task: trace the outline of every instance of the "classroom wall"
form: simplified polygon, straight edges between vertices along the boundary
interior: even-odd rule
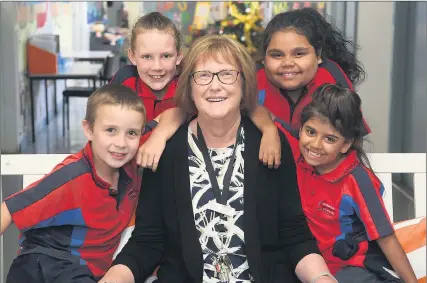
[[[358,92],[362,99],[362,107],[363,113],[372,131],[368,137],[372,144],[368,149],[372,152],[389,152],[389,142],[388,142],[391,124],[390,121],[392,75],[394,28],[394,24],[393,19],[395,4],[394,2],[359,2],[358,5],[356,31],[357,44],[361,47],[357,54],[358,58],[363,64],[367,73],[367,78],[358,88]]]

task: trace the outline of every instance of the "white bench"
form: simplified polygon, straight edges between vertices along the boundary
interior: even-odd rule
[[[387,209],[392,220],[393,214],[392,173],[413,173],[415,217],[426,216],[426,153],[375,153],[369,155],[372,167],[374,171],[383,182],[386,192],[384,200]],[[52,168],[66,158],[69,154],[30,154],[26,155],[20,154],[14,154],[10,155],[1,155],[1,175],[23,175],[23,188],[44,176],[45,174],[51,172]]]
[[[426,216],[426,158],[427,154],[423,153],[377,153],[368,155],[370,160],[372,168],[383,184],[385,189],[384,202],[391,219],[393,222],[393,197],[392,190],[393,192],[392,175],[394,173],[412,173],[413,177],[414,195],[415,217]]]
[[[369,155],[372,167],[374,171],[382,181],[386,192],[384,199],[385,205],[393,221],[393,194],[392,173],[413,173],[415,217],[426,216],[426,153],[409,153],[405,154],[395,153],[376,153]],[[54,167],[68,156],[68,154],[33,154],[25,155],[20,154],[12,155],[1,155],[1,175],[23,175],[23,187],[25,187],[49,173]],[[124,243],[121,243],[120,249]],[[424,262],[426,261],[424,256]]]

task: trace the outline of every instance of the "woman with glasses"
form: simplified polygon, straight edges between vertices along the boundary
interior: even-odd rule
[[[277,170],[269,169],[257,160],[261,137],[261,133],[246,115],[256,106],[256,76],[252,59],[243,46],[225,36],[212,35],[202,38],[194,43],[186,57],[177,90],[177,104],[188,113],[199,113],[195,119],[183,125],[168,142],[156,172],[145,171],[136,216],[136,225],[133,234],[101,282],[113,282],[118,283],[143,282],[159,265],[157,283],[167,283],[234,282],[239,283],[310,282],[323,283],[337,282],[330,274],[307,225],[301,206],[292,154],[286,139],[282,136],[281,166]]]

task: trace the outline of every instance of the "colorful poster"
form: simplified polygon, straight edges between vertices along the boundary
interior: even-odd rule
[[[321,14],[323,14],[325,6],[325,2],[304,2],[284,1],[273,1],[273,16],[283,12],[300,9],[306,7],[311,7],[318,10]]]
[[[87,23],[90,24],[97,22],[102,22],[104,19],[106,12],[106,10],[104,6],[104,2],[100,1],[95,1],[97,2],[87,2]]]
[[[181,31],[182,37],[185,45],[189,45],[192,39],[191,35],[190,35],[197,2],[143,2],[143,7],[142,7],[144,14],[150,13],[156,11],[161,13],[173,20],[178,29]]]

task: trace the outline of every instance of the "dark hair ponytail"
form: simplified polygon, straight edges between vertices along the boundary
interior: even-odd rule
[[[367,156],[362,147],[363,134],[364,130],[363,116],[361,110],[361,100],[359,95],[355,92],[349,89],[331,84],[325,84],[317,89],[313,94],[313,100],[303,110],[301,114],[301,123],[302,125],[312,118],[318,118],[325,119],[347,140],[353,140],[353,143],[350,149],[356,150],[359,159],[366,167],[371,168]]]
[[[274,32],[293,29],[298,33],[305,36],[314,48],[317,55],[321,56],[323,60],[330,59],[336,62],[343,70],[353,84],[356,85],[362,82],[365,78],[365,72],[362,64],[356,59],[355,52],[358,48],[351,40],[345,39],[343,35],[339,29],[329,22],[316,10],[312,8],[302,8],[304,9],[290,11],[278,14],[269,22],[264,32],[262,51],[264,56]]]

